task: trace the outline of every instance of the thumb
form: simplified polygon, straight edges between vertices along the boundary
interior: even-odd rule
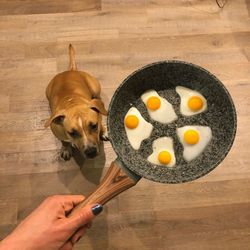
[[[67,219],[68,221],[68,226],[73,230],[75,230],[85,225],[94,219],[95,216],[102,212],[103,208],[101,205],[97,204],[98,205],[88,205],[83,208],[77,213],[71,217]]]

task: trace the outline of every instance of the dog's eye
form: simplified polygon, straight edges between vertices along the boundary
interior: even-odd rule
[[[80,135],[77,130],[74,129],[70,132],[68,132],[71,137],[74,138],[80,137]]]
[[[92,123],[90,123],[89,126],[90,129],[94,131],[97,130],[98,126],[97,122],[96,124]]]

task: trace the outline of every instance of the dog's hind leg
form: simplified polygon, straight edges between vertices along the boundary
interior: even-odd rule
[[[85,72],[78,71],[84,80],[84,83],[87,84],[88,87],[90,92],[91,92],[92,98],[98,98],[98,99],[100,98],[101,88],[100,84],[98,80],[87,73]]]

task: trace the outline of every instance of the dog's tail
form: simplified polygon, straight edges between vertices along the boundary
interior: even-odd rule
[[[72,45],[73,44],[69,44],[69,57],[70,61],[69,66],[69,70],[77,70],[77,67],[75,59],[75,51]]]

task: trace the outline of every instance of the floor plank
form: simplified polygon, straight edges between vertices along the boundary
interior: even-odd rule
[[[64,13],[79,12],[89,10],[97,10],[101,8],[101,0],[83,0],[85,1],[77,0],[73,0],[69,1],[63,0],[58,1],[40,0],[35,1],[29,0],[10,0],[12,1],[5,0],[1,0],[0,15],[23,15],[36,14],[59,13]]]

